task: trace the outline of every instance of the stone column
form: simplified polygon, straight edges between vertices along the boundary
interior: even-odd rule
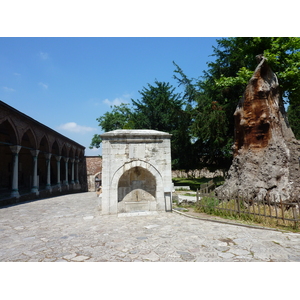
[[[60,177],[60,164],[61,156],[55,156],[57,161],[57,185],[60,189],[61,186]]]
[[[33,185],[31,191],[32,193],[36,193],[37,196],[39,194],[38,187],[37,169],[37,165],[38,163],[37,159],[39,152],[39,150],[30,150],[30,151],[33,156]]]
[[[13,154],[13,173],[12,184],[12,188],[11,197],[15,197],[18,198],[20,197],[18,189],[18,166],[19,162],[18,158],[18,154],[21,149],[21,146],[10,146],[10,148]]]
[[[65,183],[64,183],[67,187],[69,186],[68,181],[68,162],[69,158],[65,157],[64,156],[65,166]]]
[[[50,169],[51,165],[51,156],[52,154],[50,153],[46,153],[45,155],[46,159],[47,171],[47,178],[46,189],[51,191],[52,190],[51,187],[51,172],[50,174],[51,167]]]
[[[73,186],[75,182],[74,181],[74,165],[75,159],[70,159],[70,160],[72,164],[72,168],[71,179],[71,183]]]
[[[78,184],[79,182],[78,171],[78,167],[79,159],[77,159],[75,160],[76,164],[76,171],[75,175],[76,173],[75,179],[75,183]]]

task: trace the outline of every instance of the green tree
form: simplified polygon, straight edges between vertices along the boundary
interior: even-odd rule
[[[217,58],[215,62],[209,64],[209,74],[206,74],[205,79],[213,81],[216,86],[212,95],[214,95],[222,93],[227,101],[234,103],[234,98],[237,92],[241,96],[249,79],[250,79],[257,64],[255,56],[262,53],[268,60],[269,64],[278,77],[282,96],[285,102],[291,106],[289,110],[290,124],[296,136],[300,136],[298,121],[295,117],[298,113],[291,110],[297,110],[300,105],[300,38],[296,37],[265,37],[241,38],[236,38],[222,39],[218,41],[219,47],[214,49],[214,54]]]
[[[130,108],[129,109],[129,104],[124,104],[123,102],[121,105],[117,106],[116,105],[112,107],[111,106],[112,110],[111,112],[107,112],[102,116],[96,119],[99,123],[98,126],[100,126],[102,131],[106,132],[119,129],[129,129],[133,128],[133,124],[131,120],[132,114],[132,112]],[[91,149],[94,147],[99,148],[102,141],[100,136],[97,134],[95,134],[92,139],[91,143],[89,147]]]
[[[287,110],[287,112],[289,123],[290,124],[292,124],[292,128],[295,135],[296,139],[300,140],[300,105],[296,105],[290,104]]]
[[[201,82],[199,81],[188,79],[182,70],[177,64],[173,62],[176,67],[174,78],[178,80],[179,84],[184,86],[184,98],[190,105],[190,118],[191,120],[189,130],[193,143],[192,153],[197,161],[198,168],[207,167],[212,170],[219,168],[226,169],[230,166],[231,160],[231,152],[232,138],[230,139],[227,134],[228,129],[227,106],[223,106],[217,101],[213,101],[207,93],[208,90],[214,86],[210,81]]]
[[[180,94],[175,93],[175,88],[168,83],[155,81],[155,85],[148,84],[148,87],[143,87],[142,91],[138,91],[142,97],[138,100],[132,100],[133,110],[132,120],[136,129],[150,129],[167,132],[172,134],[171,142],[172,162],[173,168],[178,169],[187,169],[196,168],[193,162],[194,158],[191,154],[191,138],[189,132],[190,120],[189,105],[185,106]]]
[[[183,104],[180,98],[180,95],[175,93],[175,88],[169,85],[169,83],[155,81],[156,86],[148,84],[148,88],[143,87],[142,91],[139,91],[141,98],[140,100],[132,100],[131,98],[134,112],[133,117],[135,128],[141,128],[157,130],[170,132],[177,128],[178,122],[179,117],[182,111],[182,106]]]
[[[183,169],[187,170],[196,169],[198,165],[197,155],[194,151],[189,128],[191,124],[191,113],[192,109],[190,104],[185,102],[181,95],[175,92],[175,88],[168,83],[155,81],[154,85],[149,84],[139,92],[141,97],[137,100],[131,99],[131,109],[128,104],[122,104],[119,106],[115,106],[111,112],[107,112],[102,116],[97,119],[102,130],[106,132],[118,129],[150,129],[167,132],[172,134],[171,141],[172,167],[176,169]],[[102,141],[99,135],[95,134],[91,143],[90,148],[96,147],[99,148]]]
[[[180,85],[185,85],[185,96],[190,103],[194,103],[192,115],[193,122],[190,127],[191,134],[194,138],[197,152],[203,163],[220,167],[228,167],[232,158],[231,147],[233,142],[234,126],[233,114],[239,100],[242,96],[246,86],[257,65],[255,55],[263,54],[278,77],[282,96],[290,104],[289,111],[290,124],[296,136],[300,135],[298,121],[300,101],[300,38],[278,37],[240,37],[236,38],[224,38],[217,40],[218,46],[213,48],[214,61],[208,63],[208,69],[199,80],[190,80],[177,65],[175,72],[178,76],[174,75]]]

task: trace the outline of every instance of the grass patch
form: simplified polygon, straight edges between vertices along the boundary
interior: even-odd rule
[[[183,188],[179,188],[181,189],[177,189],[175,190],[181,192],[184,191],[189,191],[191,189]]]
[[[261,204],[259,205],[252,205],[248,206],[242,201],[237,202],[236,200],[224,201],[223,202],[212,196],[210,197],[203,197],[199,202],[195,204],[194,208],[195,212],[199,212],[217,216],[227,219],[236,220],[240,221],[244,224],[253,225],[260,225],[266,227],[273,228],[295,232],[300,232],[299,222],[290,221],[286,219],[294,219],[294,214],[292,210],[286,210],[284,211],[274,206]]]

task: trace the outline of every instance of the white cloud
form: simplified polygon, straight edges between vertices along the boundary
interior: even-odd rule
[[[12,92],[16,91],[12,88],[6,87],[2,87],[5,91]]]
[[[13,75],[17,76],[21,76],[21,74],[19,73],[13,73]]]
[[[48,85],[41,82],[40,81],[39,85],[46,89],[48,89]]]
[[[91,127],[83,126],[76,124],[78,123],[72,122],[68,122],[70,123],[66,123],[59,126],[58,129],[59,129],[71,132],[79,133],[84,134],[88,132],[96,131],[96,129]]]
[[[103,103],[108,105],[110,106],[114,106],[114,105],[118,106],[123,103],[128,103],[128,100],[126,99],[130,99],[131,95],[127,93],[128,94],[125,94],[121,97],[120,98],[116,98],[113,100],[106,99],[102,101]]]
[[[102,102],[110,106],[114,106],[114,105],[118,106],[122,103],[125,102],[120,98],[115,98],[115,99],[111,101],[111,100],[106,99]]]
[[[47,60],[49,57],[48,53],[42,52],[40,52],[39,55],[42,60]]]

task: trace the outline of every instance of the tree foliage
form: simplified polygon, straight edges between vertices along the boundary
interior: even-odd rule
[[[172,134],[171,144],[172,160],[173,169],[191,169],[195,168],[196,158],[192,153],[192,149],[191,138],[189,132],[190,121],[189,104],[185,104],[180,94],[175,93],[175,88],[168,83],[155,81],[155,85],[148,84],[148,88],[144,87],[140,92],[141,98],[138,100],[132,100],[133,108],[134,112],[132,116],[135,129],[150,129],[167,132]]]
[[[97,119],[102,130],[106,132],[118,129],[149,129],[167,132],[172,134],[171,142],[172,164],[175,169],[191,169],[196,168],[195,164],[197,160],[196,156],[192,155],[191,139],[189,133],[190,120],[189,105],[184,105],[181,95],[175,92],[175,88],[168,83],[155,81],[154,85],[149,84],[140,91],[140,99],[135,100],[131,98],[131,108],[129,104],[122,104],[119,106],[115,106],[111,112],[107,112],[102,116]],[[95,147],[99,148],[102,141],[99,135],[94,135],[91,143],[90,148]]]
[[[140,91],[140,99],[132,101],[132,106],[125,104],[114,106],[112,111],[106,113],[97,120],[103,131],[109,131],[117,129],[152,129],[172,133],[171,143],[173,168],[189,170],[207,166],[211,169],[216,168],[226,169],[230,166],[232,158],[232,147],[234,135],[234,120],[233,115],[237,105],[257,65],[255,55],[262,54],[267,58],[272,70],[277,74],[282,95],[287,104],[289,104],[288,113],[289,122],[297,138],[300,139],[300,38],[292,37],[238,37],[236,38],[222,38],[217,40],[218,46],[214,47],[212,56],[214,60],[208,63],[208,70],[203,72],[201,77],[194,79],[189,78],[177,64],[173,62],[176,68],[173,75],[184,92],[180,94],[176,93],[175,88],[168,83],[156,81],[154,85],[149,84]],[[101,140],[99,136],[95,135],[90,146],[99,147]]]
[[[101,127],[102,131],[106,132],[119,129],[130,129],[132,128],[131,117],[132,113],[130,107],[129,109],[129,104],[126,104],[122,103],[121,105],[117,106],[116,105],[112,107],[111,106],[112,110],[111,112],[107,112],[102,116],[96,119],[99,123],[98,125]],[[91,149],[94,147],[99,148],[102,141],[99,135],[97,134],[96,133],[93,137],[89,148]]]
[[[219,47],[214,49],[214,54],[217,58],[215,62],[209,64],[210,68],[210,76],[206,76],[206,79],[210,79],[215,82],[217,91],[221,91],[227,101],[233,101],[237,91],[241,96],[246,85],[253,73],[257,64],[255,56],[262,53],[267,59],[269,64],[278,77],[282,96],[285,102],[290,105],[289,113],[290,119],[290,124],[296,136],[300,137],[298,122],[295,116],[298,113],[292,111],[297,109],[300,105],[300,38],[296,37],[265,37],[243,38],[236,38],[222,39],[218,41]]]
[[[256,55],[262,54],[267,58],[270,65],[273,70],[277,75],[279,80],[281,92],[286,102],[290,104],[288,113],[291,126],[296,136],[300,136],[300,129],[298,123],[300,100],[300,38],[278,37],[240,37],[236,38],[224,38],[217,40],[218,46],[213,48],[213,53],[214,61],[208,63],[208,69],[199,80],[190,80],[176,64],[175,77],[178,81],[179,85],[185,85],[186,98],[191,103],[196,103],[192,115],[193,122],[190,127],[191,133],[194,137],[196,142],[197,152],[203,163],[223,167],[229,167],[231,160],[231,147],[233,142],[234,128],[234,123],[233,114],[240,98],[241,98],[248,82],[257,66]]]
[[[174,93],[175,88],[169,85],[169,83],[155,81],[156,86],[148,84],[147,88],[143,87],[142,91],[139,91],[141,98],[140,100],[132,100],[133,107],[134,111],[133,117],[135,128],[143,128],[170,132],[177,128],[180,117],[182,110],[182,102],[179,94]]]
[[[293,104],[289,105],[287,112],[289,123],[291,125],[296,138],[296,139],[300,140],[300,105],[296,105]]]

